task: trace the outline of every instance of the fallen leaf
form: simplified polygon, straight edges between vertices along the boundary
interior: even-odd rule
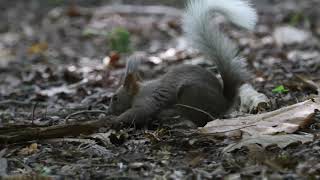
[[[117,67],[119,62],[120,57],[119,53],[118,53],[114,51],[112,51],[109,56],[107,56],[103,59],[103,63],[106,67],[110,66],[115,67]]]
[[[316,109],[320,109],[320,98],[309,100],[290,106],[279,109],[275,111],[245,117],[241,117],[229,119],[218,119],[210,122],[204,127],[199,129],[200,133],[210,134],[219,133],[225,133],[233,131],[240,130],[245,133],[253,136],[262,135],[270,135],[283,132],[288,133],[292,133],[298,130],[302,127],[306,127],[308,125],[306,122],[310,122],[310,115],[312,115]]]
[[[223,152],[226,153],[230,152],[234,150],[239,149],[242,147],[248,146],[254,144],[258,144],[265,148],[266,147],[272,145],[276,145],[281,148],[284,148],[293,143],[299,142],[303,143],[312,142],[314,138],[314,136],[310,134],[301,135],[293,134],[286,134],[284,135],[264,135],[250,136],[243,138],[240,142],[232,144],[223,149]]]
[[[306,41],[310,36],[310,33],[307,32],[303,30],[301,30],[291,26],[280,26],[282,27],[277,27],[274,32],[273,35],[277,44],[280,46],[287,45],[289,45],[297,43],[302,43]]]
[[[109,132],[103,133],[96,133],[89,136],[95,139],[98,139],[104,143],[105,144],[109,144],[111,143],[109,137],[110,139],[111,134],[114,133],[112,130],[107,131]]]
[[[111,133],[109,137],[111,143],[115,145],[119,145],[118,146],[123,144],[128,138],[128,134],[123,132],[117,132],[115,133]]]
[[[203,154],[199,154],[197,155],[191,159],[190,158],[188,162],[187,162],[189,166],[194,167],[199,166],[197,165],[201,164],[201,162],[205,159],[205,155]]]
[[[68,87],[69,86],[63,85],[62,86],[56,87],[52,87],[48,89],[43,90],[39,92],[40,94],[41,95],[51,97],[57,94],[62,93],[70,94],[75,92],[75,90]]]
[[[161,141],[161,140],[158,136],[157,134],[150,132],[145,132],[144,136],[152,142],[152,144],[155,144]]]
[[[30,47],[28,49],[28,53],[32,55],[33,54],[39,54],[47,50],[48,48],[48,44],[43,42],[44,43],[38,43],[34,44]]]
[[[38,144],[36,143],[32,143],[31,145],[24,148],[19,151],[19,154],[22,155],[28,155],[33,154],[39,151],[38,146]]]
[[[82,15],[80,11],[79,7],[77,7],[75,3],[73,3],[68,7],[67,14],[68,16],[73,17],[77,17]]]

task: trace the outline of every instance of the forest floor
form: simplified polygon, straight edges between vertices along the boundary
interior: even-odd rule
[[[141,67],[143,79],[152,79],[164,73],[169,66],[185,63],[207,67],[211,64],[193,51],[187,44],[181,31],[180,22],[182,9],[165,6],[154,6],[146,9],[140,5],[111,8],[105,3],[94,4],[90,6],[79,4],[63,4],[53,0],[51,4],[41,1],[19,1],[1,2],[0,25],[0,139],[10,131],[18,134],[31,127],[47,127],[84,122],[90,122],[106,117],[99,111],[68,116],[74,112],[93,110],[106,111],[112,94],[117,88],[124,70],[125,58],[129,53],[113,53],[120,48],[109,45],[117,27],[121,27],[129,32],[130,46],[124,48],[132,52],[138,51],[143,52],[147,60]],[[57,179],[69,178],[86,179],[234,179],[242,178],[255,179],[320,179],[320,121],[316,121],[309,128],[302,130],[314,135],[314,141],[306,144],[296,143],[284,148],[273,146],[253,150],[245,147],[226,154],[221,150],[238,139],[195,134],[190,130],[169,127],[138,130],[131,128],[115,131],[104,127],[89,133],[81,133],[81,135],[50,138],[29,138],[28,134],[19,142],[0,142],[0,175],[4,178],[28,178],[37,177]],[[301,1],[297,0],[273,0],[271,4],[260,2],[257,6],[259,17],[258,25],[253,32],[248,32],[226,25],[224,29],[240,47],[240,53],[247,59],[252,76],[250,82],[256,90],[265,94],[271,101],[270,111],[301,102],[316,94],[316,90],[302,82],[301,78],[320,84],[320,2],[316,0]]]

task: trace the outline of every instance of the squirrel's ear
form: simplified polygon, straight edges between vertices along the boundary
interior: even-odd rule
[[[124,80],[124,82],[123,86],[130,94],[134,95],[138,93],[139,89],[139,84],[138,82],[139,78],[136,73],[129,73],[131,74],[127,74]]]
[[[133,95],[137,94],[139,90],[139,85],[138,81],[141,81],[141,79],[139,75],[138,74],[138,69],[141,63],[142,56],[138,54],[133,54],[135,55],[129,56],[127,60],[125,76],[124,83],[123,85],[125,89]]]

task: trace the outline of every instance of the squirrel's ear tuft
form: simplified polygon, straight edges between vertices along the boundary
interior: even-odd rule
[[[123,85],[126,90],[132,95],[134,95],[138,93],[139,89],[139,81],[141,81],[141,79],[139,75],[138,74],[138,69],[141,63],[141,61],[143,57],[141,54],[137,53],[138,54],[130,55],[132,56],[128,57],[126,67],[125,77]]]
[[[131,74],[127,74],[124,81],[123,87],[132,95],[134,95],[138,93],[139,91],[139,82],[138,84],[139,79],[138,75],[135,73],[129,73]]]

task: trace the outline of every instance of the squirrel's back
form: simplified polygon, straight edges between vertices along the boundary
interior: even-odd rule
[[[208,70],[207,70],[202,67],[195,65],[179,65],[169,69],[169,71],[162,77],[162,81],[170,81],[170,79],[172,79],[178,84],[177,87],[179,87],[179,84],[182,85],[201,84],[206,83],[204,84],[209,84],[214,87],[221,90],[221,85],[219,81],[213,73]]]

